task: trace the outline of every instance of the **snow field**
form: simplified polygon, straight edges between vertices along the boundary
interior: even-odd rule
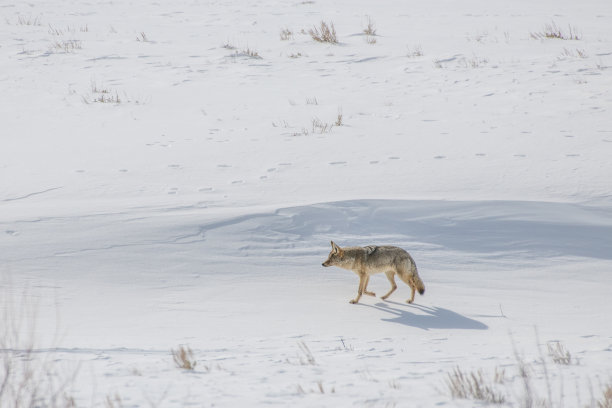
[[[38,368],[40,384],[68,395],[78,407],[291,406],[475,406],[475,400],[453,399],[445,382],[456,366],[467,373],[482,370],[486,382],[503,370],[501,380],[491,386],[512,406],[525,406],[526,391],[518,369],[527,363],[533,397],[554,406],[593,406],[611,377],[610,291],[612,287],[611,120],[612,11],[606,1],[566,2],[386,2],[194,2],[190,1],[109,3],[76,1],[0,5],[0,123],[0,269],[3,280],[2,362],[12,362],[12,382],[30,365]],[[402,283],[387,301],[365,296],[357,306],[348,304],[357,289],[357,277],[348,271],[321,268],[332,239],[340,245],[394,244],[410,251],[428,289],[412,306],[404,303],[411,291]],[[306,32],[323,21],[335,24],[339,45],[315,43]],[[192,348],[197,365],[192,372],[175,367],[170,351],[182,346]],[[568,35],[571,26],[579,40],[535,39],[552,21]],[[571,364],[555,364],[546,346],[560,344],[572,354]],[[369,287],[380,296],[389,289],[386,278],[374,276]],[[376,36],[363,34],[369,20],[375,25]],[[13,395],[3,390],[1,406]]]

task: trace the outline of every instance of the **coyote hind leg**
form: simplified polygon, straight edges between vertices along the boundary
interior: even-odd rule
[[[395,273],[396,272],[390,271],[386,272],[385,273],[385,274],[391,284],[391,288],[388,293],[381,297],[383,300],[389,297],[397,288],[394,277]]]
[[[407,278],[405,281],[409,286],[411,289],[411,295],[410,299],[407,300],[407,303],[411,304],[414,300],[416,289],[416,285],[412,277]]]

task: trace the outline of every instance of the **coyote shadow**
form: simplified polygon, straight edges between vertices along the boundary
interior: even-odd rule
[[[431,307],[414,304],[409,305],[391,301],[379,302],[374,305],[360,304],[360,305],[383,311],[392,315],[390,318],[382,318],[381,320],[419,328],[424,330],[435,329],[455,329],[478,330],[487,330],[488,326],[480,321],[472,319],[447,309],[438,307]],[[426,314],[417,314],[410,311],[412,307]]]

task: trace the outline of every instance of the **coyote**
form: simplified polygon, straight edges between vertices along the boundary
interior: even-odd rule
[[[406,303],[413,303],[416,289],[422,295],[425,290],[424,284],[420,278],[414,261],[407,251],[398,247],[390,246],[340,247],[331,241],[332,249],[326,261],[321,264],[325,267],[336,266],[353,271],[359,276],[358,296],[350,301],[351,305],[357,303],[363,294],[375,297],[375,293],[367,291],[370,275],[384,272],[391,284],[391,288],[388,293],[381,298],[387,299],[397,288],[394,277],[397,274],[401,280],[411,287],[411,297]]]

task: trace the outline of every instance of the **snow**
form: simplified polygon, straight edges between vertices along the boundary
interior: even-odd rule
[[[496,385],[511,406],[521,406],[520,359],[530,365],[535,395],[555,406],[591,405],[612,377],[612,160],[612,9],[607,1],[419,2],[227,2],[88,2],[79,0],[0,4],[0,123],[0,239],[4,358],[40,361],[71,380],[68,391],[78,407],[289,406],[474,406],[475,401],[452,399],[444,382],[456,366],[467,372],[505,370],[505,383]],[[330,239],[342,246],[386,244],[404,247],[414,257],[427,291],[408,306],[409,288],[402,283],[388,300],[366,296],[352,306],[359,279],[347,270],[320,267],[330,249]],[[306,31],[323,21],[334,23],[339,45],[314,42]],[[197,365],[193,371],[176,368],[170,352],[182,346],[192,348]],[[562,31],[576,30],[580,40],[532,38],[553,21]],[[559,341],[573,355],[570,365],[554,364],[546,347]],[[369,287],[380,296],[389,289],[385,276],[373,276]],[[375,44],[363,33],[369,18],[376,26]],[[19,342],[7,335],[18,321]],[[287,41],[279,37],[283,28],[293,32]],[[26,353],[28,339],[34,342],[33,357]]]

